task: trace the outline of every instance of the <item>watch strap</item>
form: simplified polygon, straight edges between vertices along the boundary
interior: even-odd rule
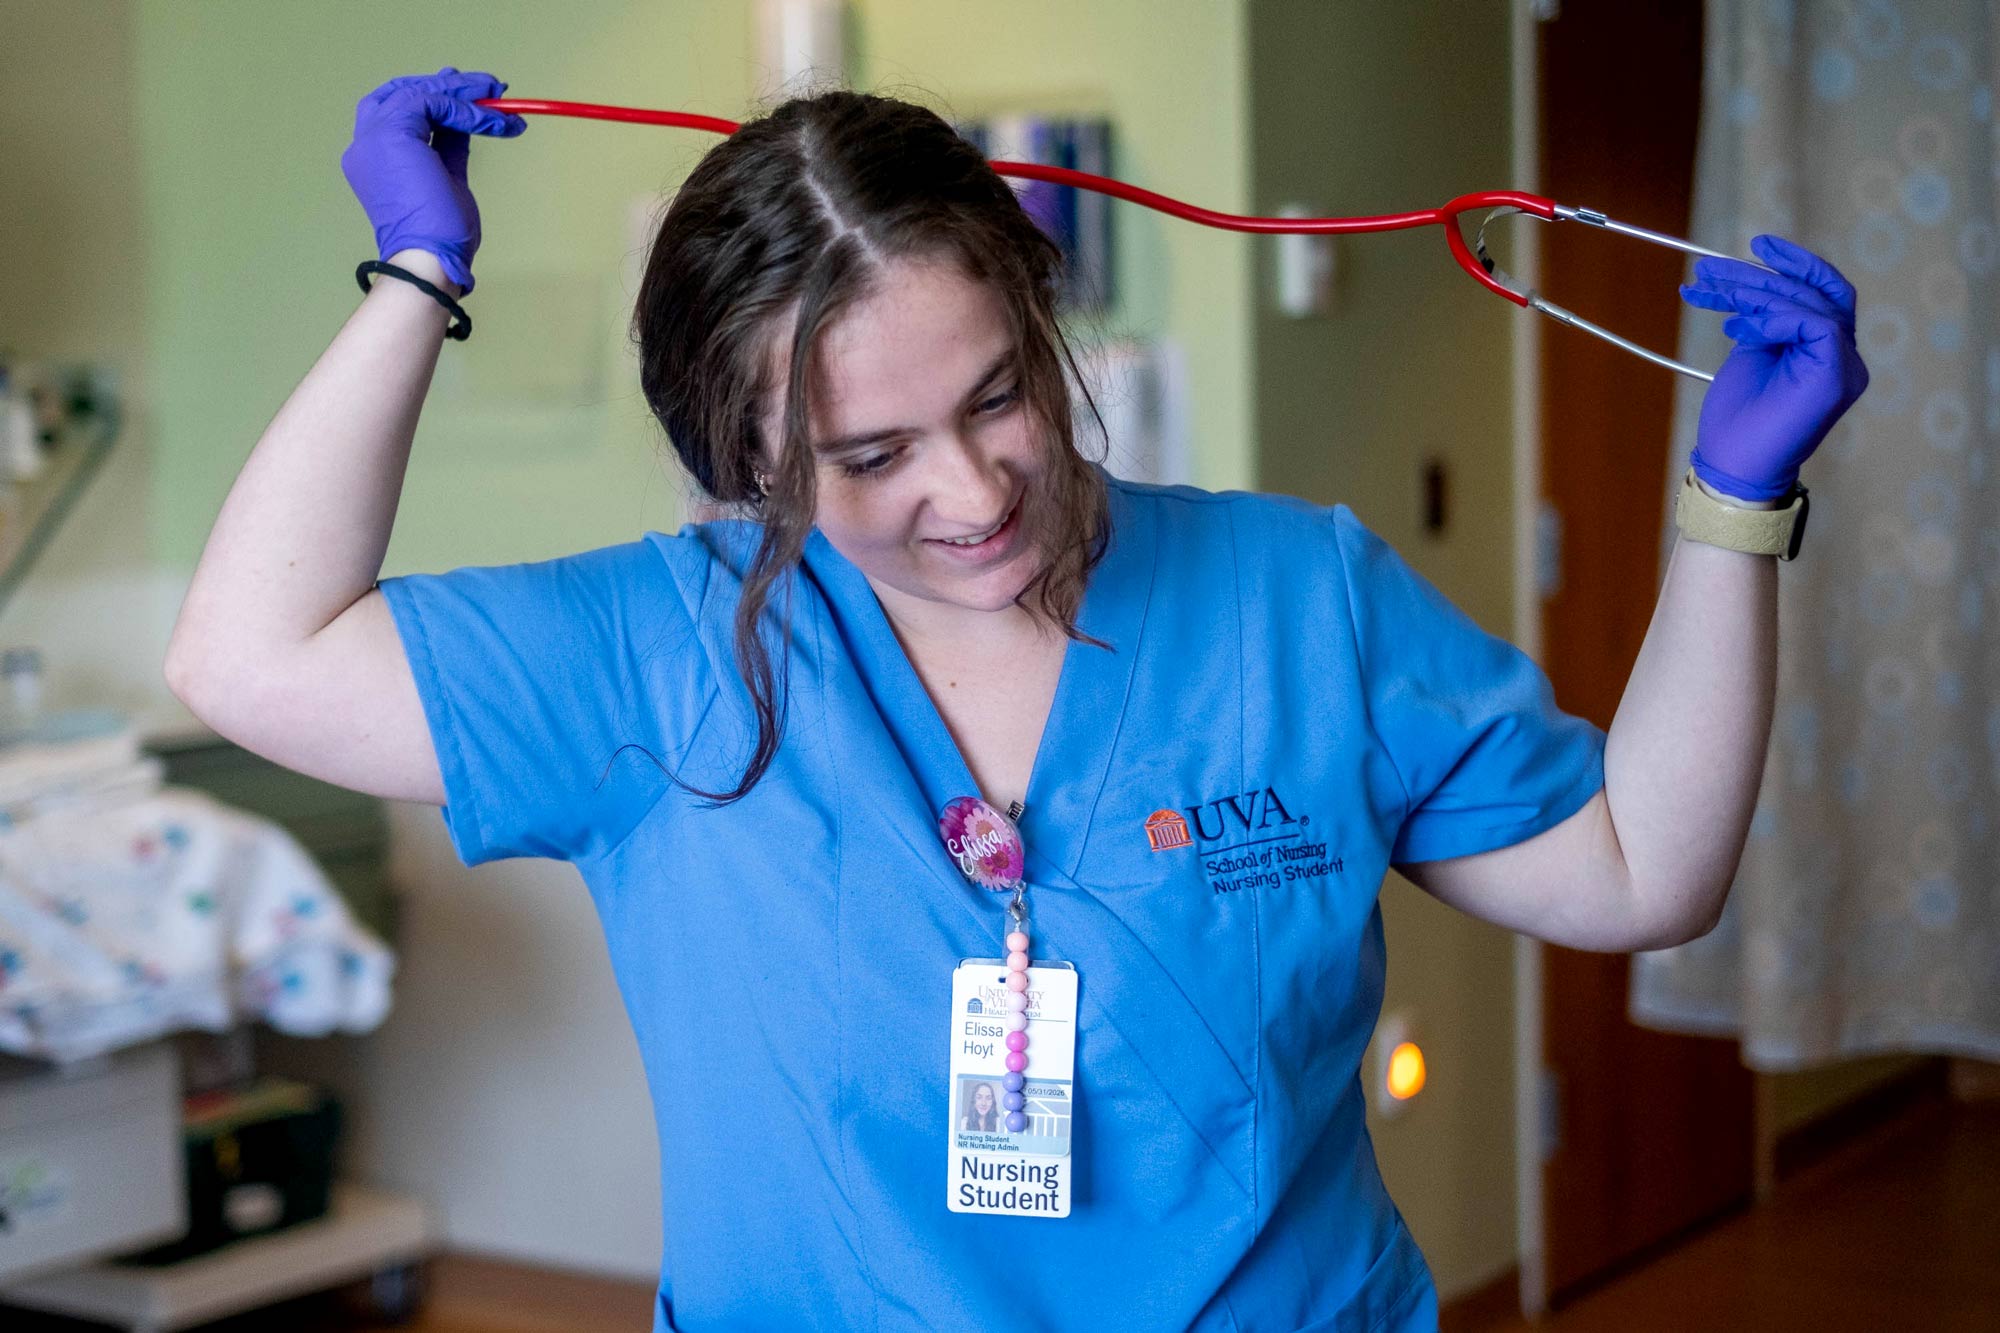
[[[1776,556],[1783,561],[1795,558],[1802,540],[1808,508],[1808,490],[1797,484],[1784,506],[1769,510],[1746,508],[1715,499],[1699,486],[1694,469],[1690,466],[1675,497],[1674,515],[1677,528],[1688,539],[1747,553]]]

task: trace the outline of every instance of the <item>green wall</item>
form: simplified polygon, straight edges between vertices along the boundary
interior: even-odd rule
[[[75,0],[59,5],[0,0],[0,297],[0,344],[25,358],[93,365],[110,376],[126,409],[117,444],[0,611],[0,646],[32,645],[44,655],[49,708],[111,707],[148,721],[181,711],[159,677],[169,625],[185,581],[156,565],[149,514],[164,483],[147,446],[149,423],[145,326],[153,279],[144,262],[146,235],[134,129],[142,115],[133,83],[135,16],[124,0]]]
[[[138,119],[150,265],[148,333],[154,372],[153,419],[160,480],[154,499],[159,559],[191,568],[232,478],[272,415],[360,299],[352,267],[375,254],[371,230],[339,171],[358,97],[390,76],[452,66],[495,71],[515,94],[740,114],[750,83],[748,20],[741,6],[721,0],[676,4],[522,2],[286,4],[141,0],[137,29]],[[388,571],[534,558],[617,541],[678,520],[677,474],[666,468],[626,350],[631,210],[677,183],[714,138],[698,132],[542,118],[517,140],[476,142],[469,171],[484,225],[470,342],[447,344],[413,454]]]

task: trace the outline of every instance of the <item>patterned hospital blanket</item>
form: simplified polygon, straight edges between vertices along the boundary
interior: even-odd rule
[[[283,828],[191,789],[156,785],[131,781],[111,799],[70,801],[16,822],[0,814],[0,1052],[65,1061],[80,1059],[186,1028],[221,1030],[251,1017],[298,1036],[367,1031],[379,1024],[389,1008],[393,953],[356,921],[316,863]]]

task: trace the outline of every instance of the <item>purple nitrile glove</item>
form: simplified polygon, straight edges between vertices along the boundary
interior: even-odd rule
[[[1855,289],[1826,261],[1780,236],[1762,235],[1752,238],[1752,252],[1775,273],[1738,260],[1703,258],[1695,263],[1696,283],[1679,287],[1689,305],[1733,314],[1722,328],[1737,343],[1708,390],[1701,409],[1691,463],[1699,478],[1714,490],[1747,500],[1782,500],[1796,484],[1800,467],[1870,381],[1855,342]]]
[[[471,262],[482,237],[478,209],[466,183],[470,133],[514,138],[527,128],[524,118],[478,106],[473,99],[497,97],[508,86],[489,74],[444,68],[434,75],[398,77],[381,85],[358,102],[353,139],[341,158],[342,171],[373,225],[381,260],[412,247],[437,255],[447,276],[467,294],[473,289]]]

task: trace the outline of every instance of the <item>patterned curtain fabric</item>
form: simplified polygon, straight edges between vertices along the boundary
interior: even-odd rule
[[[1635,1021],[1672,1030],[1739,1035],[1751,1066],[1775,1071],[1879,1052],[1932,1052],[2000,1059],[2000,592],[2000,235],[1995,234],[2000,175],[1992,104],[2000,63],[2000,0],[1710,0],[1693,235],[1707,246],[1746,256],[1752,235],[1777,231],[1828,257],[1859,289],[1858,341],[1872,373],[1871,388],[1803,470],[1812,509],[1801,558],[1780,568],[1780,680],[1776,719],[1755,821],[1723,923],[1706,939],[1635,959],[1630,1007]],[[1718,317],[1690,311],[1682,323],[1681,359],[1714,368],[1729,350]],[[1684,380],[1676,406],[1671,484],[1685,471],[1704,386]]]

